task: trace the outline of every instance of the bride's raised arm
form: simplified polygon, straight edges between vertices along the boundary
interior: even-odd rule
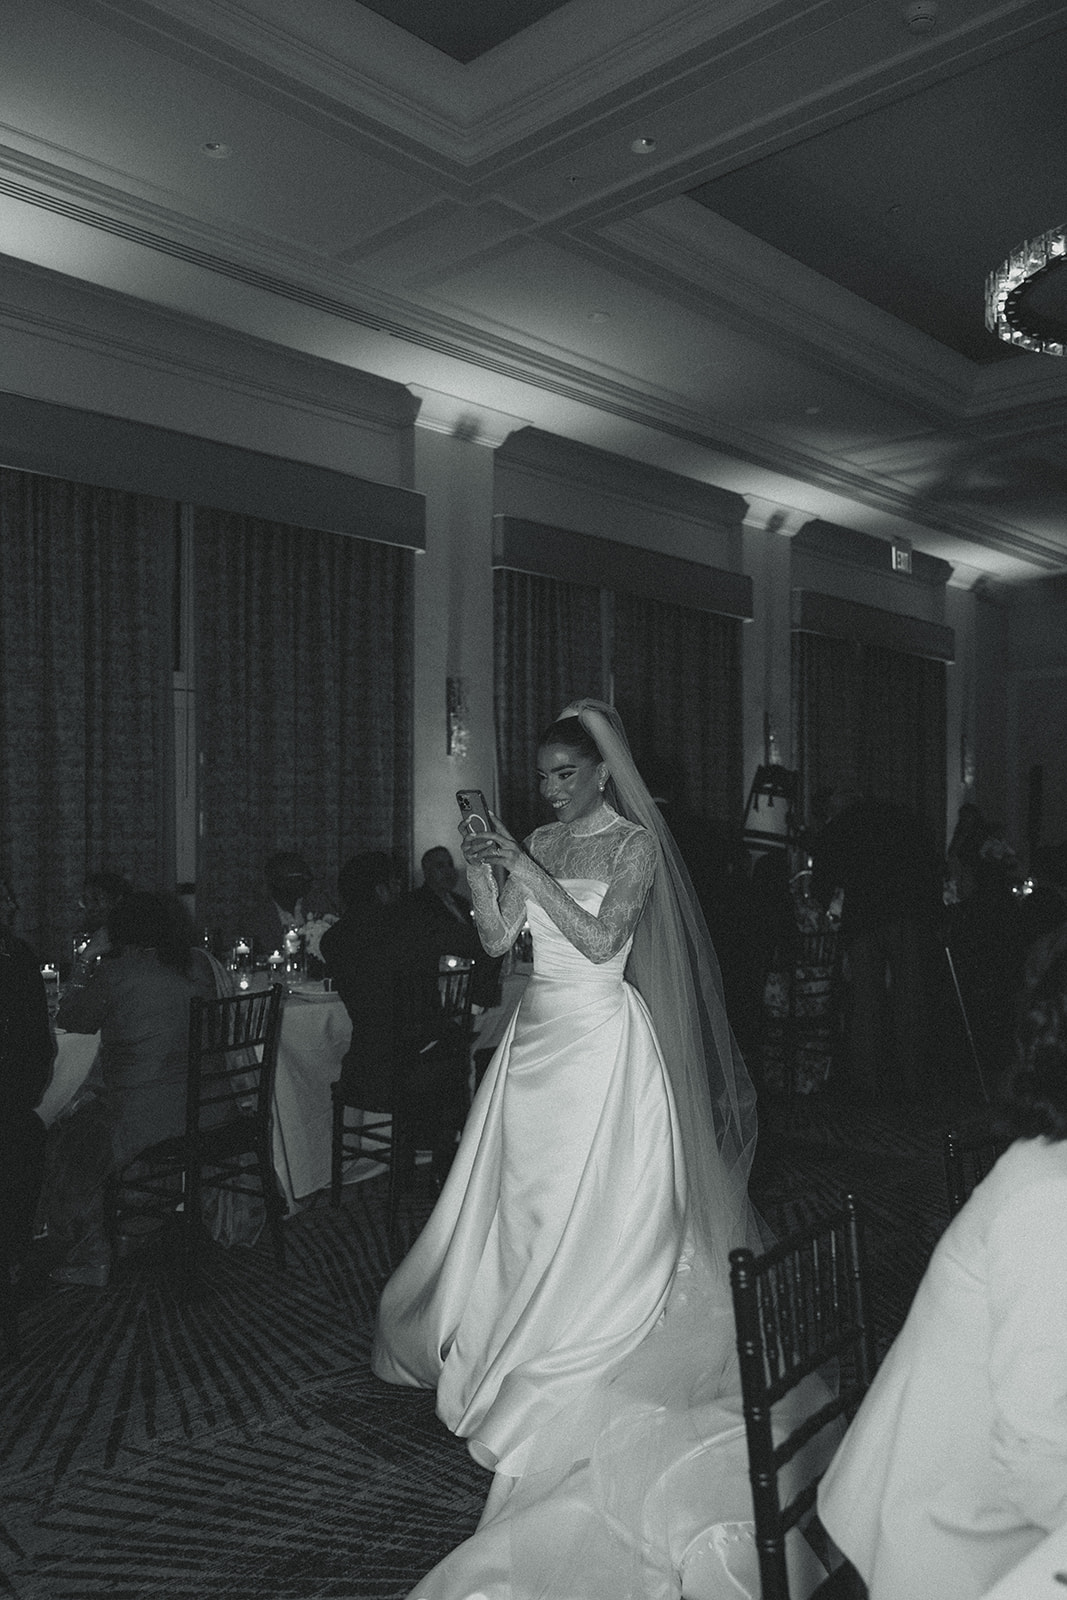
[[[643,829],[633,829],[622,844],[613,861],[607,890],[596,914],[584,909],[565,891],[555,877],[528,852],[519,850],[507,863],[510,874],[508,885],[518,880],[525,895],[537,901],[558,928],[583,956],[598,965],[609,960],[621,949],[634,932],[656,871],[657,851],[653,838]],[[572,861],[560,875],[600,877],[604,869],[600,865],[583,874]],[[572,851],[583,842],[573,837],[569,847]]]
[[[511,875],[507,878],[502,891],[498,891],[496,880],[491,865],[467,858],[467,878],[470,889],[473,913],[480,940],[488,956],[504,955],[511,947],[522,928],[526,918],[525,897],[521,887]]]

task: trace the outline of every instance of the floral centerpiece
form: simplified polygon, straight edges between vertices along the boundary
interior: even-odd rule
[[[307,965],[307,975],[309,979],[319,979],[325,976],[325,969],[322,957],[321,945],[322,937],[329,927],[338,921],[337,914],[327,913],[321,916],[308,919],[301,928]]]

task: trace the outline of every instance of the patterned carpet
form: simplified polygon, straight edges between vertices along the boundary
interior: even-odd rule
[[[165,1248],[126,1261],[110,1291],[44,1288],[32,1270],[23,1315],[23,1360],[0,1369],[0,1595],[24,1600],[84,1600],[104,1593],[118,1600],[397,1600],[476,1524],[490,1479],[435,1419],[432,1395],[390,1388],[374,1379],[367,1367],[374,1306],[389,1263],[379,1182],[355,1187],[336,1213],[320,1203],[287,1225],[288,1269],[278,1273],[268,1247],[208,1251],[198,1291],[183,1300]],[[766,1220],[782,1233],[853,1189],[865,1210],[879,1343],[883,1348],[898,1328],[929,1254],[947,1219],[939,1127],[957,1116],[917,1117],[812,1101],[777,1111],[767,1122],[753,1188]]]

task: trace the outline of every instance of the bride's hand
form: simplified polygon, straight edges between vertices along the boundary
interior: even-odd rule
[[[518,865],[527,859],[521,847],[498,817],[490,811],[489,818],[493,825],[493,833],[464,833],[461,848],[465,861],[471,865],[504,866],[509,873],[514,873]]]

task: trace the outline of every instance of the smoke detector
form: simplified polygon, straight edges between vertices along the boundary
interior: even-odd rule
[[[931,33],[936,27],[938,16],[938,6],[935,0],[913,0],[905,7],[902,14],[904,24],[912,34],[920,36]]]

